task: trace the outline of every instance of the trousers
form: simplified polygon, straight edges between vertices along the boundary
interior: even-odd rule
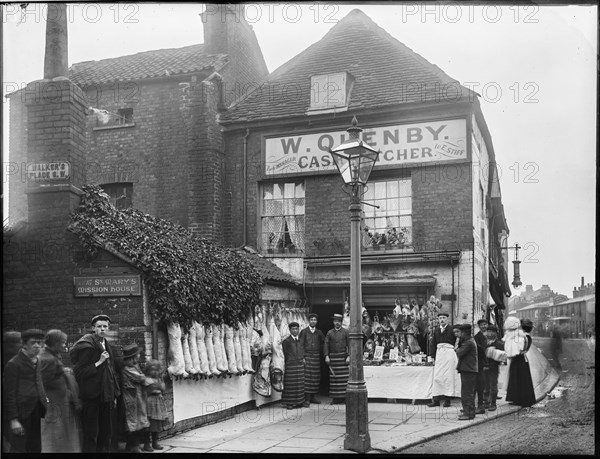
[[[477,406],[479,407],[483,406],[486,401],[484,397],[484,392],[486,384],[485,383],[485,371],[483,367],[477,372],[476,384]]]
[[[23,427],[24,431],[24,435],[15,435],[11,433],[8,435],[10,446],[10,452],[27,453],[41,453],[41,420],[43,409],[42,403],[38,403],[36,407],[28,417],[24,418],[19,418],[19,421]],[[10,425],[6,425],[7,429],[10,429]]]
[[[99,398],[89,400],[83,400],[82,407],[82,423],[83,439],[82,452],[109,452],[112,433],[112,413],[113,403],[109,402],[102,402]]]
[[[464,372],[460,372],[461,380],[461,400],[463,408],[463,414],[470,416],[475,416],[475,394],[477,377],[478,373]]]
[[[488,406],[495,406],[498,392],[498,383],[499,369],[497,365],[496,367],[492,367],[486,368],[485,373],[484,371],[485,381],[484,398],[487,402]]]

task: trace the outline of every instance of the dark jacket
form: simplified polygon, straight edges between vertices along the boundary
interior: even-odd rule
[[[325,337],[322,331],[316,328],[314,333],[311,332],[309,327],[306,327],[300,332],[299,337],[303,343],[305,352],[310,353],[317,353],[320,355],[322,355]]]
[[[62,405],[67,401],[68,393],[67,379],[65,375],[64,366],[60,354],[57,354],[48,348],[44,347],[40,352],[38,356],[38,361],[45,391],[51,403],[58,405]]]
[[[485,350],[487,346],[487,339],[480,330],[474,337],[477,346],[478,356],[478,367],[479,371],[483,371],[484,367],[488,366],[488,360],[485,353]]]
[[[286,364],[291,363],[296,363],[304,360],[304,345],[303,341],[299,339],[294,340],[291,335],[283,340],[282,344],[285,362]]]
[[[438,344],[443,343],[451,344],[453,347],[456,341],[456,338],[452,329],[452,326],[448,324],[442,333],[439,326],[434,329],[432,340],[432,345],[430,350],[432,358],[436,358],[437,346]]]
[[[497,339],[491,343],[487,342],[486,343],[486,348],[489,347],[493,347],[500,350],[504,350],[504,344],[501,340]],[[491,372],[492,371],[498,372],[500,362],[497,361],[490,358],[488,360],[487,358],[488,364],[488,368]]]
[[[45,414],[48,403],[48,399],[45,393],[40,372],[29,358],[23,352],[19,351],[14,357],[9,360],[4,369],[3,380],[3,391],[4,395],[3,406],[3,416],[6,422],[15,419],[24,420],[31,415],[39,402],[45,408],[41,411]]]
[[[478,367],[477,346],[475,341],[471,336],[469,338],[461,342],[459,346],[456,350],[456,353],[458,358],[457,371],[460,373],[464,372],[467,373],[478,373]]]
[[[78,340],[70,351],[71,360],[74,365],[74,371],[75,377],[79,386],[79,398],[83,400],[90,400],[100,397],[101,402],[111,402],[120,395],[120,388],[115,367],[119,368],[119,362],[115,362],[115,354],[110,344],[105,340],[106,349],[111,357],[97,367],[95,365],[104,350],[95,334],[87,334]]]
[[[334,329],[329,330],[325,338],[324,347],[324,356],[330,356],[330,354],[339,354],[344,353],[349,354],[349,331],[342,327],[338,330]]]

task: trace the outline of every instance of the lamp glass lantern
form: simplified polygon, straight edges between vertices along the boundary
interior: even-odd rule
[[[330,152],[343,180],[345,184],[354,186],[359,185],[365,186],[367,182],[375,163],[378,159],[380,151],[374,149],[359,139],[352,139],[330,150]]]

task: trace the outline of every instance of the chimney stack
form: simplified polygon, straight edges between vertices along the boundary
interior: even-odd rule
[[[585,283],[584,285],[584,276],[582,276],[581,279],[581,287],[584,287]]]
[[[44,79],[52,79],[58,77],[68,77],[68,42],[67,19],[67,13],[66,4],[62,3],[47,3],[46,37],[44,67]]]

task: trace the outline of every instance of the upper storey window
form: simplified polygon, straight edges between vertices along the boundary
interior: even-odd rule
[[[331,74],[317,75],[311,77],[311,97],[309,113],[317,111],[319,112],[326,111],[343,111],[348,109],[348,105],[353,78],[348,72],[340,72]]]

